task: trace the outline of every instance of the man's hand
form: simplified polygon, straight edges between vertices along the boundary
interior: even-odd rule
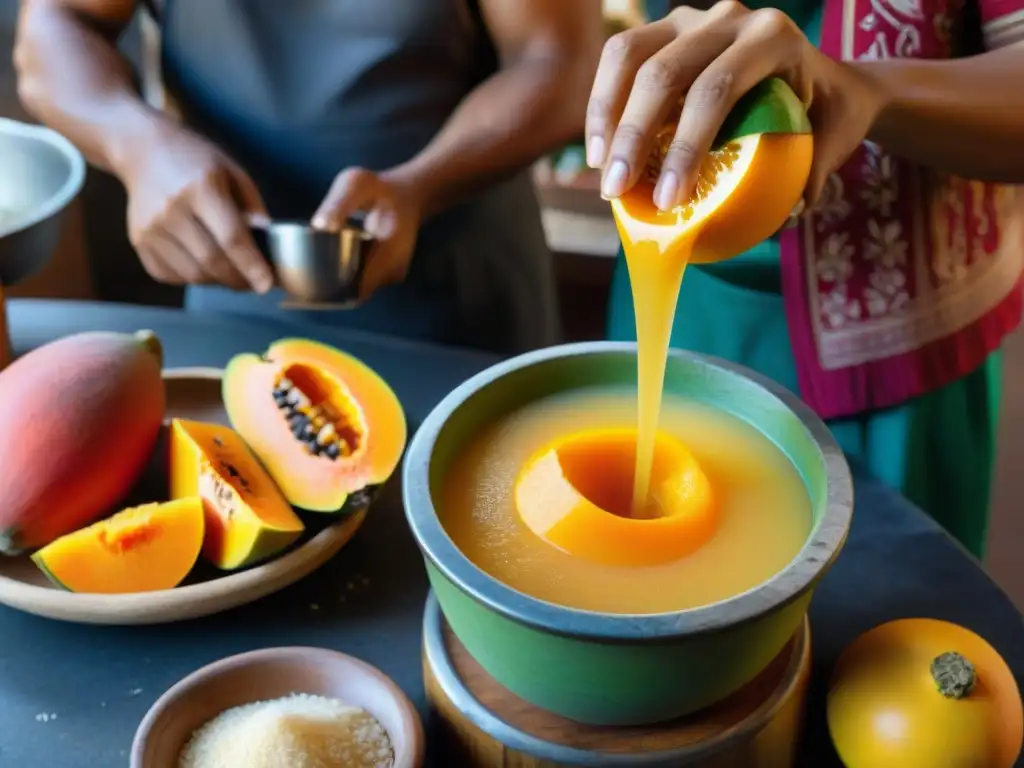
[[[407,273],[415,247],[422,216],[422,206],[413,187],[400,180],[396,174],[378,174],[362,168],[348,168],[338,175],[312,221],[314,227],[332,232],[340,231],[350,216],[359,211],[366,211],[365,229],[376,241],[370,252],[360,287],[360,297],[367,298],[380,287],[403,281]]]
[[[229,157],[207,141],[177,126],[167,124],[134,152],[122,175],[129,195],[128,216],[129,237],[148,273],[158,281],[175,284],[218,283],[236,289],[252,289],[263,294],[273,286],[273,272],[254,243],[249,226],[250,219],[266,214],[255,184]]]

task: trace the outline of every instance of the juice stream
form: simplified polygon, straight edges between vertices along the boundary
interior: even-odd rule
[[[660,516],[660,510],[649,508],[648,499],[670,336],[678,297],[684,273],[691,255],[693,235],[666,242],[647,240],[632,242],[623,237],[623,246],[629,274],[634,307],[638,355],[638,425],[634,482],[630,516],[636,518],[651,518]]]

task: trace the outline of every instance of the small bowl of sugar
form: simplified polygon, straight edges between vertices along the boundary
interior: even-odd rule
[[[287,765],[336,765],[351,768],[421,768],[425,744],[422,725],[413,704],[392,680],[374,667],[351,656],[326,649],[291,647],[259,650],[223,659],[196,671],[169,689],[151,708],[137,730],[132,747],[130,768],[270,768]]]

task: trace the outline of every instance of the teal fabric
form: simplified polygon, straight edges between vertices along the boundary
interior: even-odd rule
[[[988,526],[998,410],[1001,396],[1002,354],[997,352],[975,371],[959,381],[897,407],[828,423],[845,452],[863,462],[875,477],[898,490],[932,516],[978,558],[984,554]],[[778,240],[773,237],[740,257],[716,265],[688,268],[679,299],[671,337],[671,346],[729,359],[747,366],[799,393],[799,388],[781,292]],[[636,340],[627,268],[620,250],[612,286],[608,323],[609,339]],[[789,13],[815,44],[820,40],[821,6],[814,0],[797,0],[777,7]]]

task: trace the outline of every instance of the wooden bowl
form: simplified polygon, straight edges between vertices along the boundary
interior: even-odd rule
[[[237,706],[302,693],[334,698],[364,709],[375,717],[388,733],[395,751],[394,768],[420,768],[423,759],[424,743],[422,724],[412,703],[394,682],[377,668],[346,654],[326,649],[302,647],[285,647],[259,650],[229,657],[199,669],[176,684],[160,697],[143,719],[133,740],[130,768],[177,768],[181,752],[197,729],[227,709]]]

